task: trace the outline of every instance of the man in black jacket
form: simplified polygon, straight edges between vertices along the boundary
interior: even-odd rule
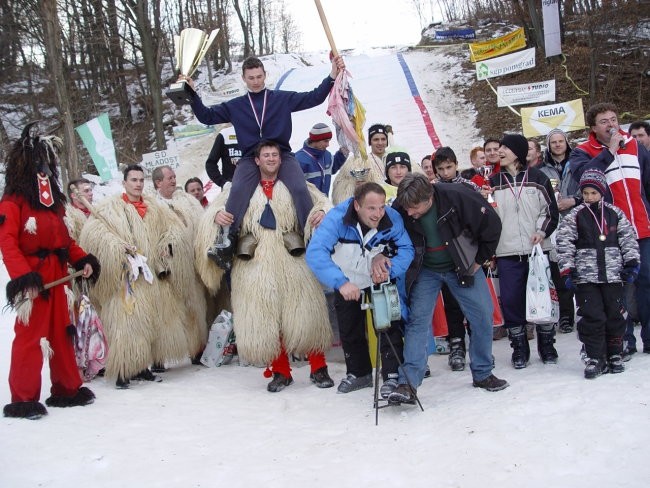
[[[501,232],[501,220],[482,196],[460,184],[431,185],[425,175],[410,173],[400,183],[394,207],[402,215],[407,230],[415,248],[415,257],[407,273],[407,289],[410,311],[405,328],[404,367],[400,372],[399,387],[389,397],[390,403],[414,403],[415,393],[407,384],[406,375],[414,386],[421,384],[427,364],[427,339],[437,295],[443,284],[447,285],[459,303],[464,314],[472,325],[472,334],[469,348],[473,385],[491,391],[502,390],[508,386],[507,381],[496,378],[492,373],[492,302],[484,273],[480,271],[483,264],[489,261],[495,252]]]

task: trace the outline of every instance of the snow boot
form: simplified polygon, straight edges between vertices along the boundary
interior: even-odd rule
[[[36,401],[30,401],[28,402],[15,402],[5,405],[3,411],[4,417],[19,418],[23,418],[31,420],[35,420],[40,418],[48,413],[44,405]]]
[[[522,369],[527,366],[530,358],[530,350],[526,332],[525,326],[517,326],[509,329],[508,332],[513,351],[512,356],[512,364],[515,369]]]
[[[448,364],[452,371],[463,371],[465,368],[465,359],[466,353],[464,339],[456,337],[450,340],[450,354],[448,358]]]
[[[83,406],[94,403],[95,397],[94,393],[86,387],[81,387],[74,396],[68,397],[51,395],[46,401],[46,405],[52,407],[62,407],[60,408],[79,406]]]
[[[276,372],[277,373],[273,373],[273,379],[267,386],[267,391],[272,392],[278,392],[282,390],[293,383],[293,379],[290,375],[288,377]]]
[[[608,372],[608,366],[606,361],[602,358],[599,359],[589,358],[586,363],[586,366],[584,372],[584,377],[587,379],[593,379],[599,376]]]
[[[398,385],[398,373],[389,373],[387,379],[383,383],[380,389],[380,395],[382,399],[387,399],[391,393],[397,389]]]
[[[407,404],[412,405],[416,403],[416,399],[417,391],[415,388],[411,388],[408,384],[400,384],[388,397],[388,404],[393,405]]]
[[[327,366],[325,366],[310,374],[310,381],[315,384],[319,388],[329,388],[334,386],[334,382],[329,375]]]
[[[549,324],[549,326],[541,325],[536,325],[537,337],[537,347],[540,358],[544,364],[556,364],[558,360],[558,354],[553,344],[555,343],[555,328],[553,324]]]
[[[564,333],[569,333],[573,332],[574,328],[574,324],[572,319],[570,317],[566,316],[561,316],[558,322],[558,328],[559,332]]]
[[[608,357],[608,368],[609,372],[614,374],[618,373],[622,373],[625,369],[624,363],[621,355],[617,354],[613,354]]]
[[[373,386],[372,373],[358,377],[352,374],[347,374],[345,378],[342,379],[338,387],[338,393],[343,393],[343,394],[358,390],[365,388],[369,388]]]

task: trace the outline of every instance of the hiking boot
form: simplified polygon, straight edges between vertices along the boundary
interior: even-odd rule
[[[622,360],[625,362],[629,361],[632,357],[637,351],[636,347],[632,346],[628,346],[623,349],[621,356],[622,356]]]
[[[334,382],[329,375],[327,366],[325,366],[310,374],[310,380],[319,388],[329,388],[334,386]]]
[[[524,326],[520,326],[512,329],[509,331],[511,346],[513,350],[511,359],[513,367],[516,369],[522,369],[526,367],[530,358],[530,350]]]
[[[416,404],[416,396],[417,392],[416,389],[412,388],[407,384],[399,384],[395,390],[387,397],[389,405],[412,404]]]
[[[553,327],[548,330],[543,330],[542,326],[537,326],[537,347],[540,358],[544,364],[556,364],[558,360],[558,354],[553,344],[555,343],[555,328]]]
[[[489,376],[482,380],[473,380],[473,386],[475,387],[484,389],[491,392],[503,390],[509,386],[508,381],[504,380],[498,378],[491,373]]]
[[[609,372],[614,374],[618,373],[622,373],[625,369],[625,367],[621,355],[614,354],[609,356],[608,361],[608,368]]]
[[[608,367],[606,361],[603,359],[598,359],[588,358],[584,372],[584,377],[587,379],[593,379],[599,376],[608,372]]]
[[[130,382],[128,379],[124,379],[120,377],[118,377],[118,379],[116,381],[116,388],[119,389],[128,389],[130,386]]]
[[[394,373],[390,373],[392,374],[388,374],[388,378],[384,382],[380,389],[380,394],[383,399],[387,399],[391,393],[397,389],[398,385],[398,374]]]
[[[147,368],[143,370],[131,378],[134,380],[146,381],[155,382],[162,382],[162,378],[159,376],[153,374],[151,370]]]
[[[558,331],[561,333],[569,333],[573,332],[574,328],[574,324],[570,317],[565,316],[560,318],[558,322]]]
[[[290,375],[289,377],[285,376],[280,373],[273,373],[273,378],[271,382],[267,386],[267,391],[272,392],[278,392],[282,390],[293,383],[293,379]]]
[[[338,393],[347,393],[361,389],[368,388],[373,386],[372,375],[371,373],[363,376],[357,377],[352,374],[347,374],[346,378],[342,379],[338,387]]]
[[[450,342],[450,354],[448,358],[448,364],[452,371],[463,371],[465,368],[465,358],[466,354],[464,341],[460,338],[452,338]]]

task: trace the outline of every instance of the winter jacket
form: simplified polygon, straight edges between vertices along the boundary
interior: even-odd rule
[[[464,286],[473,286],[472,269],[475,263],[482,264],[491,259],[496,249],[501,231],[501,223],[496,213],[483,197],[478,193],[461,184],[433,184],[434,190],[433,201],[437,211],[439,233],[453,260],[460,284]],[[415,247],[415,257],[407,273],[407,290],[409,290],[419,273],[422,266],[426,247],[426,238],[421,223],[407,214],[406,210],[396,202],[393,207],[399,211]]]
[[[455,177],[448,181],[439,179],[437,183],[458,183],[462,184],[475,191],[480,192],[481,188],[476,184],[469,179],[466,178],[461,174],[457,172]]]
[[[290,152],[291,148],[289,143],[292,130],[291,113],[315,107],[325,101],[335,80],[328,75],[317,88],[309,92],[299,92],[265,89],[257,93],[250,93],[210,107],[206,107],[198,95],[194,97],[191,106],[197,119],[204,124],[232,123],[235,129],[238,141],[244,157],[253,156],[254,149],[261,140],[271,140],[278,143],[282,152]],[[257,124],[260,119],[261,127]],[[255,107],[254,111],[251,104]]]
[[[616,156],[612,155],[607,146],[602,145],[591,131],[587,141],[581,144],[573,151],[570,162],[575,180],[579,182],[580,178],[585,170],[592,168],[599,169],[605,173],[611,196],[611,203],[620,208],[634,227],[639,239],[650,237],[650,207],[647,197],[650,193],[650,156],[646,150],[638,145],[636,140],[624,133],[626,137],[624,149],[619,149]]]
[[[320,150],[309,146],[307,141],[305,141],[302,149],[296,152],[295,156],[299,163],[307,181],[315,185],[324,195],[329,195],[331,180],[331,176],[337,173],[346,160],[346,158],[340,150],[335,153],[334,159],[328,150]]]
[[[573,209],[561,222],[557,235],[557,249],[559,266],[562,273],[567,274],[571,269],[576,271],[574,283],[617,283],[622,281],[620,274],[624,266],[635,266],[640,262],[639,248],[633,228],[624,214],[618,207],[601,201],[605,205],[604,214],[606,224],[605,241],[599,239],[601,232],[594,217],[601,219],[601,202],[589,205],[583,204]]]
[[[568,140],[567,143],[567,151],[563,160],[558,162],[554,159],[549,149],[544,150],[544,156],[541,165],[538,167],[539,169],[544,168],[553,169],[558,176],[561,179],[563,176],[572,151],[568,145]],[[553,177],[549,175],[550,170],[549,172],[545,172],[549,178],[555,178]]]
[[[350,198],[336,206],[325,217],[315,232],[307,248],[306,259],[308,265],[321,283],[337,290],[349,281],[362,289],[372,286],[371,271],[371,260],[380,253],[386,254],[391,258],[390,278],[402,281],[402,289],[404,276],[414,256],[414,249],[401,217],[393,208],[386,207],[384,216],[380,221],[377,229],[372,229],[363,236],[354,205],[354,199]],[[402,316],[406,316],[403,303]]]
[[[500,218],[503,225],[499,242],[496,252],[497,257],[516,255],[525,256],[530,254],[533,246],[529,240],[534,232],[542,232],[546,236],[541,247],[546,251],[550,250],[552,246],[550,236],[556,229],[559,219],[559,213],[553,190],[549,178],[536,168],[528,168],[518,173],[514,179],[505,169],[490,177],[490,184],[494,190],[492,195],[496,205],[495,209]],[[520,196],[517,205],[515,194]]]
[[[232,181],[237,162],[242,156],[242,152],[238,145],[236,136],[233,129],[226,129],[217,135],[205,165],[206,172],[212,181],[222,188],[226,182]],[[221,161],[222,170],[220,172],[218,162]]]

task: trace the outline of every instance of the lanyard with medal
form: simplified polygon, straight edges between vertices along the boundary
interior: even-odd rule
[[[521,198],[521,194],[527,180],[528,175],[528,171],[526,170],[523,177],[518,192],[517,190],[516,180],[516,176],[517,175],[513,176],[513,180],[514,186],[510,182],[508,178],[504,175],[509,188],[513,195],[515,199],[515,208],[518,213],[519,211],[519,202]]]
[[[599,232],[598,240],[602,241],[606,241],[606,235],[607,231],[606,222],[604,216],[604,206],[601,201],[600,205],[601,209],[600,223],[594,213],[591,209],[589,204],[584,203],[584,207],[585,206],[592,216],[598,228]]]
[[[248,95],[249,102],[251,106],[256,122],[259,128],[259,135],[261,140],[263,136],[262,133],[262,128],[264,121],[267,103],[268,90],[264,89],[264,97],[262,110],[261,119],[258,115],[249,92]]]

